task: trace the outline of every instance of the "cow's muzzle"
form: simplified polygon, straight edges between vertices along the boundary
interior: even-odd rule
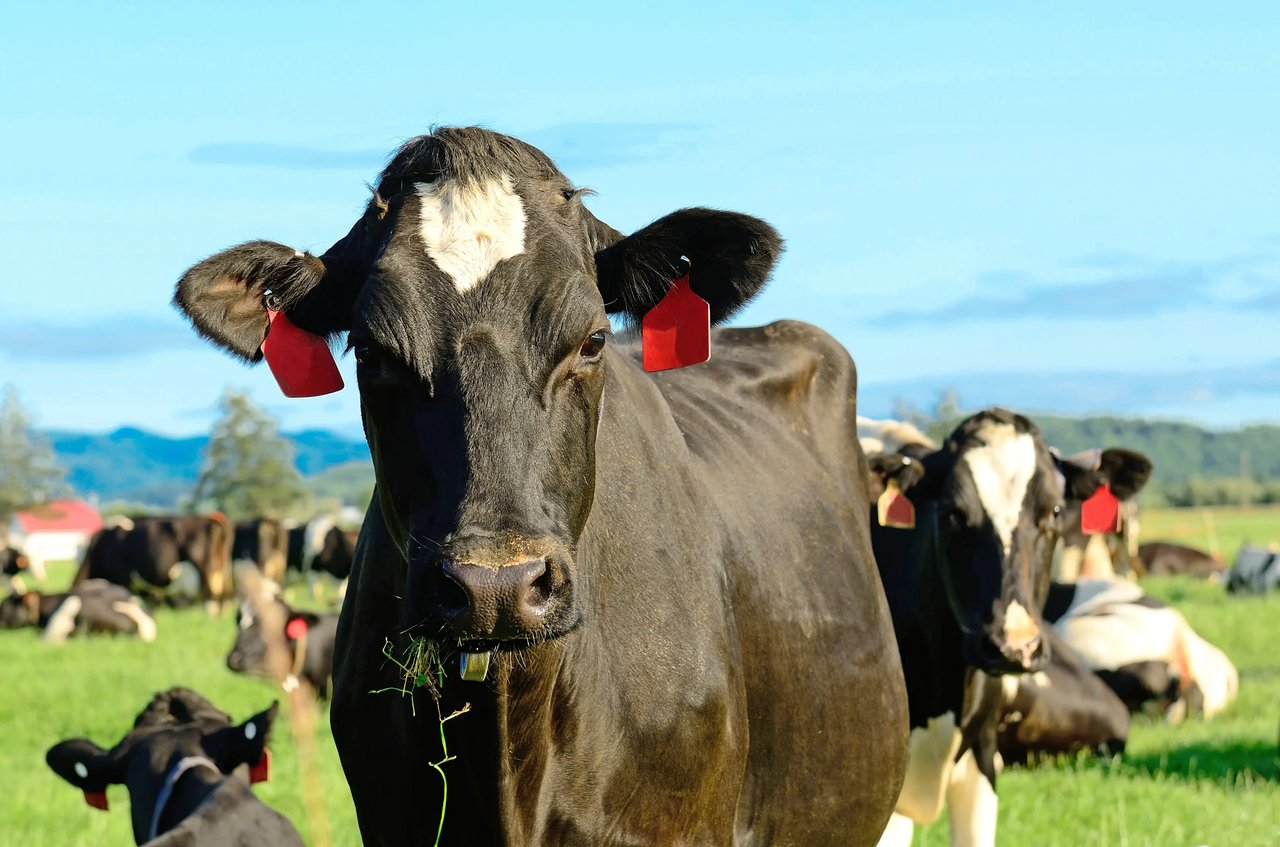
[[[553,554],[495,564],[445,558],[411,569],[409,582],[410,608],[423,610],[410,625],[425,636],[452,639],[465,646],[484,642],[499,646],[507,642],[519,642],[516,646],[557,636],[570,629],[575,621],[572,587],[564,564]]]

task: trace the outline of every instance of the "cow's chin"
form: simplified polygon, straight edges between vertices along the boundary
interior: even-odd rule
[[[965,638],[963,656],[966,665],[992,676],[1033,673],[1043,670],[1048,666],[1049,659],[1048,650],[1042,648],[1026,660],[1012,657],[988,637],[970,635]]]
[[[516,620],[514,615],[498,615],[497,620],[487,621],[485,626],[475,626],[469,615],[459,616],[450,614],[451,610],[435,607],[422,614],[409,613],[404,621],[404,630],[414,637],[424,637],[467,653],[519,651],[541,643],[562,638],[581,626],[584,618],[571,590],[559,592],[537,622]]]

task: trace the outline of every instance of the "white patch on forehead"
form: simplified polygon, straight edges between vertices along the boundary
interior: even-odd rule
[[[450,277],[459,293],[465,293],[485,279],[500,262],[523,253],[526,217],[521,199],[514,191],[510,177],[504,174],[500,179],[486,179],[473,183],[442,179],[432,182],[415,183],[415,188],[421,203],[419,230],[429,256],[442,271]]]
[[[1012,424],[988,422],[979,429],[977,436],[983,442],[981,446],[969,449],[964,454],[982,504],[993,525],[1006,553],[1011,549],[1013,532],[1018,523],[1027,489],[1036,467],[1035,442],[1029,433],[1019,433]]]

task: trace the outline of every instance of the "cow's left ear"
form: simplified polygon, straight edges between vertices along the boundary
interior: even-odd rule
[[[609,314],[622,314],[636,324],[667,294],[672,281],[683,273],[682,257],[689,259],[691,289],[710,304],[711,323],[724,321],[753,298],[764,285],[784,246],[778,231],[762,220],[738,213],[702,208],[688,208],[669,214],[627,237],[616,240],[617,231],[592,219],[591,240],[595,248],[599,287]]]
[[[223,773],[229,773],[242,764],[254,766],[262,759],[268,736],[278,711],[278,702],[274,702],[269,708],[251,718],[242,724],[223,728],[204,736],[202,746]]]
[[[889,480],[895,480],[899,488],[904,494],[916,486],[926,477],[927,473],[924,463],[900,452],[890,454],[879,454],[868,458],[870,474],[871,493],[873,498],[877,498],[884,490]]]
[[[1103,481],[1109,483],[1112,493],[1121,500],[1129,499],[1144,487],[1153,472],[1153,464],[1144,454],[1121,448],[1110,448],[1102,452],[1097,473],[1101,476]]]
[[[105,810],[105,792],[108,785],[124,783],[124,757],[119,749],[107,751],[87,739],[79,738],[61,741],[46,752],[46,764],[60,777],[85,793],[86,801]]]

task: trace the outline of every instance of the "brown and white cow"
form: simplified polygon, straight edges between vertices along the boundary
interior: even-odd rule
[[[74,581],[78,583],[88,579],[102,579],[144,594],[154,593],[178,604],[201,598],[211,605],[230,599],[234,590],[231,572],[232,526],[221,514],[204,516],[141,517],[102,529],[91,540]]]
[[[346,332],[357,362],[364,424],[378,487],[362,531],[337,638],[332,723],[366,845],[416,845],[439,810],[440,715],[470,708],[449,723],[450,788],[444,844],[873,844],[889,818],[902,778],[908,732],[901,669],[868,538],[866,463],[856,444],[854,365],[843,347],[818,329],[796,322],[714,332],[710,363],[657,374],[642,371],[640,346],[615,340],[609,315],[637,323],[668,294],[688,258],[688,283],[718,324],[743,305],[764,285],[782,246],[777,233],[758,218],[710,209],[683,208],[626,237],[593,216],[576,189],[543,153],[515,139],[479,129],[442,128],[404,144],[381,174],[373,197],[348,234],[319,257],[264,240],[229,249],[194,266],[180,281],[175,301],[207,339],[246,360],[256,360],[269,328],[268,304],[305,330],[326,336]],[[370,693],[402,682],[383,645],[403,650],[411,634],[433,640],[449,668],[436,705],[420,687],[416,714],[400,697]]]

